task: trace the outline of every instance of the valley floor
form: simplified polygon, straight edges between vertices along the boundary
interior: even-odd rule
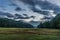
[[[0,40],[60,40],[60,30],[56,29],[40,29],[28,28],[0,28]]]

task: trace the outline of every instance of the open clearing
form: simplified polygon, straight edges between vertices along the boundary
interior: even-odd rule
[[[30,28],[0,28],[0,40],[60,40],[60,30],[56,29],[40,29],[36,28],[38,29]]]

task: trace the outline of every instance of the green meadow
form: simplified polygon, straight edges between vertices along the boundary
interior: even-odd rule
[[[41,29],[35,28],[37,29],[33,28],[0,28],[0,40],[60,40],[60,30],[58,29]]]

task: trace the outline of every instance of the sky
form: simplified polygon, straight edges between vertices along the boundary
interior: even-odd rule
[[[25,4],[19,1],[15,0],[0,0],[0,7],[0,11],[8,12],[14,15],[16,13],[22,14],[21,15],[25,13],[29,16],[33,16],[31,15],[35,16],[35,19],[32,20],[36,21],[40,21],[40,18],[46,17],[44,15],[40,14],[36,13],[38,12],[33,12],[30,8],[29,10],[29,5],[25,5]],[[59,6],[60,6],[60,0],[46,0],[48,1]],[[26,10],[26,11],[23,10],[19,12],[14,11],[15,8],[18,6],[19,7]],[[13,4],[9,1],[11,1],[17,5],[17,6],[9,6],[9,4]],[[41,9],[39,5],[35,5],[35,6],[37,9]],[[28,19],[30,20],[26,20],[29,21],[33,19]],[[2,9],[7,9],[5,10],[1,10]],[[50,11],[49,9],[48,11]],[[43,1],[44,1],[45,0],[43,0]],[[52,9],[52,11],[53,11],[53,10]],[[53,15],[54,15],[54,14],[53,13]]]
[[[60,6],[60,0],[47,0],[50,2],[54,4],[58,4],[56,5]]]
[[[58,5],[60,6],[60,0],[48,0],[48,1]],[[7,4],[9,0],[0,0],[0,5],[3,4],[1,5]]]
[[[36,18],[35,20],[39,20],[39,18],[37,16],[42,17],[44,16],[40,14],[40,15],[30,10],[27,5],[24,4],[19,1],[15,0],[16,1],[13,0],[13,2],[15,2],[19,8],[20,7],[23,9],[26,9],[26,11],[22,11],[19,13],[26,13],[30,16],[33,15],[37,17]],[[14,10],[15,7],[13,6],[7,6],[12,3],[9,2],[12,0],[0,0],[0,7],[8,9],[6,10],[5,11],[13,13],[16,13]],[[60,6],[60,0],[47,0],[50,2],[54,4],[56,4]],[[39,9],[39,6],[37,4],[36,7],[37,8]],[[21,4],[23,6],[20,6]],[[29,13],[30,14],[28,14],[28,13]]]

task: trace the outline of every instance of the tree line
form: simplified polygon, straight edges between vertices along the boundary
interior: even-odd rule
[[[0,18],[0,27],[4,27],[7,28],[5,27],[10,28],[33,28],[33,26],[32,25],[21,21],[17,21],[10,19],[4,18]],[[57,16],[50,21],[47,21],[43,23],[41,22],[38,26],[38,28],[51,28],[56,29],[60,29],[60,14],[57,15]]]
[[[45,22],[43,23],[41,22],[38,26],[38,28],[51,28],[56,29],[60,29],[60,14],[57,15],[57,16],[50,21]]]
[[[33,28],[33,26],[27,23],[25,23],[21,21],[15,21],[11,19],[4,18],[0,18],[0,27],[4,27],[11,28]]]

